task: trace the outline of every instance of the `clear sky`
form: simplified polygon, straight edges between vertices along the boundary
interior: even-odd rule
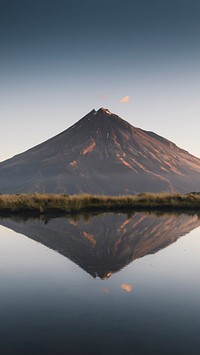
[[[0,0],[0,162],[45,140],[66,129],[94,108],[106,107],[136,126],[144,129],[153,131],[171,140],[181,147],[200,157],[200,10],[200,0],[48,0]]]

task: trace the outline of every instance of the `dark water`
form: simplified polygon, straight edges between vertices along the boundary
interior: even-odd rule
[[[49,220],[30,220],[24,221],[8,219],[0,219],[0,354],[77,354],[110,354],[200,354],[200,284],[199,280],[200,268],[200,221],[197,216],[171,215],[156,216],[141,213],[137,213],[132,216],[108,214],[75,218],[56,218]]]

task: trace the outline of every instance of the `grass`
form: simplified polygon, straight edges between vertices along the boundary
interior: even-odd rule
[[[103,212],[110,211],[114,212],[125,211],[153,211],[186,211],[193,210],[200,211],[200,194],[196,193],[183,194],[175,193],[142,193],[137,195],[123,196],[113,196],[91,195],[86,194],[80,195],[45,194],[40,194],[35,193],[31,194],[18,194],[12,195],[6,194],[0,195],[0,214],[28,214],[32,215],[51,214],[64,214],[86,212]]]

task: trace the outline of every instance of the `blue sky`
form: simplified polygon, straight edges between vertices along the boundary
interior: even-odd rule
[[[0,161],[19,153],[63,131],[94,108],[107,107],[137,127],[153,131],[173,141],[180,146],[200,158],[200,142],[199,138],[200,124],[200,4],[199,0],[72,0],[0,0],[0,120],[1,124],[0,137]]]

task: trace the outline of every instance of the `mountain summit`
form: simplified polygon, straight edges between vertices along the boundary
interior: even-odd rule
[[[0,192],[5,193],[39,192],[52,193],[84,193],[117,195],[122,194],[129,194],[148,191],[154,192],[167,191],[178,191],[183,193],[200,190],[200,160],[159,135],[134,127],[115,114],[104,108],[100,108],[98,112],[94,109],[67,130],[19,155],[0,163]]]

